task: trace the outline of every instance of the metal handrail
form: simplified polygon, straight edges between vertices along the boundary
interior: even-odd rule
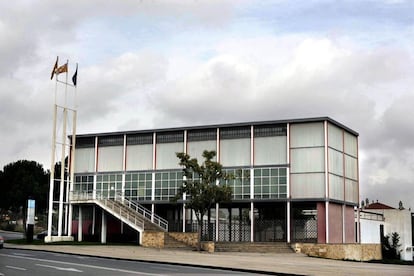
[[[143,216],[145,218],[153,223],[157,225],[166,231],[168,231],[168,221],[157,215],[144,207],[138,203],[129,199],[130,198],[124,197],[120,193],[116,193],[115,196],[115,200],[132,209]]]
[[[106,206],[115,208],[114,204],[111,205],[111,202],[117,202],[141,215],[144,218],[159,226],[162,230],[168,231],[168,221],[162,218],[144,207],[138,203],[129,199],[129,198],[123,196],[119,193],[115,193],[113,197],[104,196],[100,193],[96,193],[94,197],[93,192],[71,191],[71,201],[80,201],[99,200],[103,202]],[[119,214],[121,215],[121,210],[119,210]],[[138,219],[134,219],[135,221]]]

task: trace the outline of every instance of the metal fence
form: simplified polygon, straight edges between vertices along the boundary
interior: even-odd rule
[[[308,242],[316,242],[318,237],[317,220],[315,219],[297,219],[293,221],[292,238],[293,241]]]
[[[254,236],[254,240],[257,242],[269,242],[282,241],[286,241],[286,224],[285,220],[257,220],[255,221]]]

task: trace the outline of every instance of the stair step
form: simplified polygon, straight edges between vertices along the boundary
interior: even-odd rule
[[[234,242],[235,243],[229,242],[219,242],[215,244],[215,252],[246,252],[269,253],[293,253],[293,251],[287,243],[252,243],[248,242],[244,243]]]

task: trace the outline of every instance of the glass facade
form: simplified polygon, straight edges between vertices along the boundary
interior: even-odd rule
[[[107,174],[98,174],[97,176],[96,189],[97,196],[100,196],[105,197],[114,198],[116,194],[121,194],[122,192],[122,174],[115,174],[109,173]]]
[[[258,169],[254,169],[254,198],[265,199],[287,198],[287,172],[286,168],[260,168]]]
[[[75,175],[74,188],[73,186],[75,192],[76,191],[92,193],[93,189],[93,175],[77,175],[76,177]]]
[[[183,178],[183,174],[181,170],[177,171],[159,172],[155,173],[155,200],[164,200],[168,201],[177,195],[178,189],[182,184]]]
[[[125,173],[125,196],[132,200],[137,201],[151,201],[152,197],[152,172],[139,172],[135,173]]]
[[[229,185],[232,189],[232,193],[233,199],[250,199],[250,169],[225,169],[225,173],[232,175],[234,178],[227,181],[227,185]]]

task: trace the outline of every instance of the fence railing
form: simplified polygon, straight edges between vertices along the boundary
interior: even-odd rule
[[[132,209],[136,212],[140,214],[145,218],[153,223],[157,225],[161,228],[166,231],[168,231],[168,221],[162,218],[144,207],[135,201],[133,201],[127,198],[128,197],[124,197],[119,193],[115,194],[115,201],[119,202],[125,206],[126,206]]]
[[[103,198],[99,200],[99,201],[109,209],[110,209],[116,214],[128,221],[141,228],[142,229],[144,229],[144,219],[138,214],[129,209],[128,209],[123,205],[118,202],[115,201],[107,198]]]
[[[127,198],[128,197],[123,197],[121,193],[116,193],[108,197],[103,195],[99,193],[94,194],[93,192],[73,191],[71,193],[71,202],[82,201],[89,201],[98,200],[105,204],[106,206],[111,207],[115,207],[115,203],[122,204],[120,205],[130,209],[134,214],[134,212],[140,215],[141,217],[146,219],[159,226],[162,230],[168,231],[168,221],[162,218],[144,207],[138,203]],[[119,215],[129,217],[132,219],[137,220],[132,214],[126,214],[127,212],[122,213],[119,209]]]

